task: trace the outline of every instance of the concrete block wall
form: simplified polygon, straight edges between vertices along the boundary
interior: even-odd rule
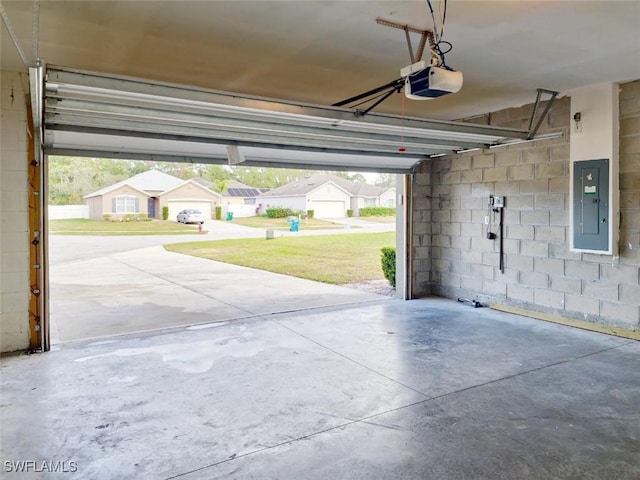
[[[29,344],[28,304],[29,300],[29,259],[27,173],[27,113],[23,87],[27,84],[26,75],[15,72],[1,71],[0,76],[0,247],[0,352],[7,352],[28,348]]]
[[[435,295],[499,303],[551,314],[636,330],[640,327],[640,81],[621,84],[620,107],[620,180],[621,210],[620,255],[610,256],[571,252],[569,248],[569,164],[570,98],[557,99],[539,133],[563,131],[562,138],[443,157],[422,163],[414,178],[413,193],[414,232],[413,241],[414,267],[413,288],[416,296]],[[499,241],[486,239],[489,194],[505,195],[504,228],[505,271],[499,271]],[[474,122],[527,129],[533,105],[487,114]],[[495,223],[491,231],[498,232]]]

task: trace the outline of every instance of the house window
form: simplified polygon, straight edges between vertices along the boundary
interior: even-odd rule
[[[133,196],[119,196],[112,199],[112,209],[113,213],[139,213],[139,203],[137,198]]]
[[[395,200],[394,198],[390,198],[386,200],[388,201],[386,202],[388,207],[395,207]]]
[[[365,198],[364,203],[365,207],[375,207],[376,205],[376,199],[374,198]]]

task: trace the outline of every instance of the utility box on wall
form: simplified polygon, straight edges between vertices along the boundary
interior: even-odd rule
[[[573,162],[573,196],[572,200],[573,214],[573,234],[572,245],[573,249],[608,252],[610,248],[609,227],[609,208],[610,204],[609,183],[609,159],[604,159]]]

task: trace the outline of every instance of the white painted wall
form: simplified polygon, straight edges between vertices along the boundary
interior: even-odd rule
[[[48,220],[65,219],[89,219],[89,205],[48,205]]]
[[[29,300],[29,261],[27,167],[27,114],[23,86],[28,84],[26,76],[16,72],[0,71],[0,88],[1,92],[0,107],[1,118],[0,127],[0,292],[0,351],[6,352],[29,348],[28,304]]]
[[[578,251],[613,255],[617,254],[619,218],[619,84],[606,83],[584,87],[570,91],[571,104],[570,165],[570,217],[569,230],[571,250]],[[576,250],[574,246],[573,223],[573,179],[574,163],[578,161],[598,159],[610,159],[609,188],[611,200],[609,204],[609,250],[605,252],[580,249]],[[580,113],[580,123],[576,124],[574,117],[575,113]]]

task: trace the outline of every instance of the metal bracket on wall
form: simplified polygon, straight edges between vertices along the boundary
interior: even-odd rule
[[[537,91],[537,95],[532,114],[530,120],[528,130],[527,140],[531,140],[536,134],[542,122],[547,115],[551,108],[559,92],[543,89],[538,88]],[[543,94],[551,95],[542,113],[539,117],[535,125],[533,125],[538,109]]]

